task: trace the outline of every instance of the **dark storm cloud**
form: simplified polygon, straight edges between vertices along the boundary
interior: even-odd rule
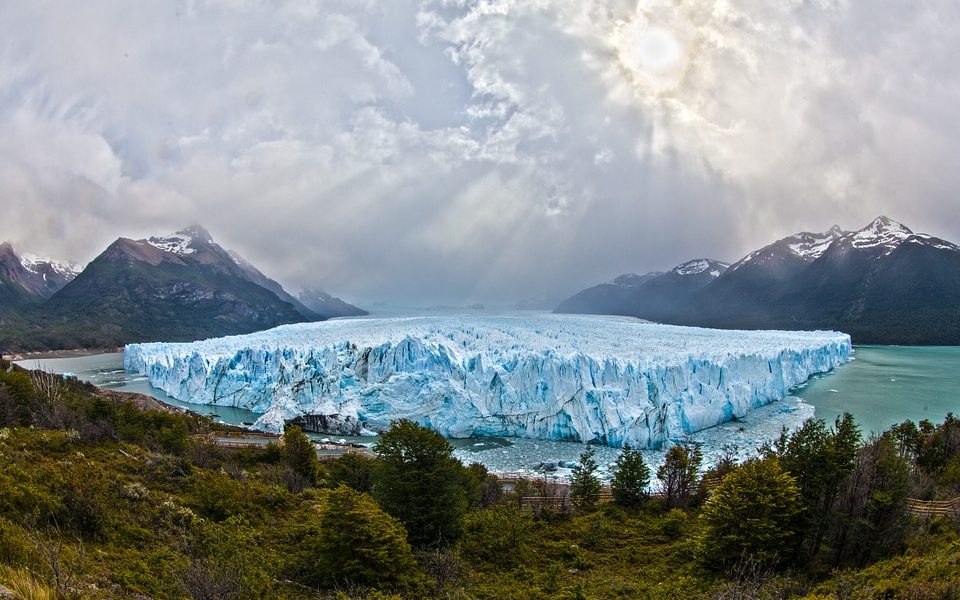
[[[35,251],[87,261],[118,235],[138,237],[201,221],[221,241],[291,287],[319,285],[349,298],[441,303],[562,295],[621,272],[662,269],[700,255],[733,260],[765,242],[798,230],[861,226],[881,212],[939,236],[960,240],[959,173],[954,166],[959,147],[958,6],[945,0],[915,3],[767,2],[570,1],[398,2],[125,2],[105,0],[85,3],[7,2],[0,9],[0,162],[4,215],[0,235]]]

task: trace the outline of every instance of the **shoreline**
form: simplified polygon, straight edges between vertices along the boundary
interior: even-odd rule
[[[11,361],[43,360],[65,358],[73,358],[122,352],[124,347],[116,347],[112,348],[86,348],[44,351],[36,351],[4,354],[3,359]]]

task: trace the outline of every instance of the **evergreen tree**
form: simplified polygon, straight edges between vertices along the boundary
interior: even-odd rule
[[[405,419],[394,422],[388,430],[381,435],[374,449],[379,458],[374,473],[373,495],[384,509],[403,523],[407,529],[410,541],[415,547],[442,546],[456,539],[459,534],[467,504],[464,480],[464,466],[452,457],[453,448],[443,437],[431,430]]]
[[[776,566],[793,545],[795,535],[794,518],[799,510],[798,489],[794,479],[780,467],[779,462],[775,457],[748,461],[726,476],[706,503],[700,516],[702,527],[698,543],[698,557],[708,568],[721,569],[749,562],[764,567]]]
[[[316,482],[320,471],[320,465],[316,449],[309,437],[297,426],[286,427],[283,438],[282,453],[284,462],[294,471],[306,478],[311,483]]]
[[[667,452],[664,463],[657,469],[657,477],[660,481],[666,500],[667,505],[672,508],[688,506],[696,488],[698,473],[702,460],[702,453],[699,445],[693,445],[689,450],[686,446],[676,445]]]
[[[594,447],[589,447],[580,455],[579,464],[573,468],[570,486],[570,493],[573,504],[582,510],[592,509],[597,503],[601,490],[601,483],[596,474],[598,466],[594,457],[595,451]]]
[[[327,589],[340,586],[405,587],[416,578],[417,568],[403,526],[395,519],[382,511],[369,496],[344,485],[324,493],[317,520],[301,545],[301,565],[306,581]]]
[[[836,500],[848,475],[852,469],[861,437],[850,413],[846,413],[835,421],[833,428],[828,430],[823,420],[808,420],[782,444],[780,455],[781,466],[796,479],[800,494],[799,527],[804,534],[799,541],[804,544],[804,552],[809,559],[817,554],[835,511]]]
[[[643,503],[648,497],[647,487],[650,481],[650,471],[645,463],[641,452],[630,447],[629,444],[625,444],[616,462],[614,477],[611,483],[611,489],[614,500],[617,504],[624,506],[636,506]]]

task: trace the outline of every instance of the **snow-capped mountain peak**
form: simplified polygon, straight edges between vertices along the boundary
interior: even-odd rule
[[[843,231],[839,226],[835,225],[825,232],[821,233],[802,232],[784,239],[783,241],[792,253],[802,258],[809,260],[814,260],[820,257],[835,240],[847,234],[849,232]]]
[[[893,249],[914,234],[909,228],[885,216],[877,218],[864,228],[852,234],[851,245],[855,248],[869,248],[881,246]]]
[[[730,272],[734,272],[748,264],[757,262],[762,263],[772,262],[783,259],[787,255],[798,257],[809,263],[820,257],[834,241],[851,234],[836,225],[834,225],[824,232],[801,232],[784,238],[751,253],[730,267]]]
[[[709,271],[709,274],[713,277],[717,277],[725,271],[729,266],[729,264],[710,259],[701,258],[688,261],[674,268],[672,272],[682,276],[694,275]]]
[[[46,278],[46,270],[45,266],[68,279],[75,277],[83,268],[74,262],[46,257],[42,257],[32,253],[26,252],[21,252],[19,257],[24,268],[33,273],[42,275]]]
[[[212,242],[212,238],[207,230],[198,225],[193,225],[174,233],[163,236],[153,236],[145,240],[151,245],[161,250],[179,255],[190,255],[197,251],[194,246],[194,242],[206,243],[208,244]]]

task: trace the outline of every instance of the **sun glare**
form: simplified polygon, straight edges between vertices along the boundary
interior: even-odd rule
[[[658,94],[668,92],[676,88],[682,80],[689,58],[689,48],[691,41],[691,26],[675,14],[665,14],[659,11],[655,14],[649,14],[638,6],[637,14],[631,20],[620,23],[615,30],[611,40],[620,61],[637,85]]]

